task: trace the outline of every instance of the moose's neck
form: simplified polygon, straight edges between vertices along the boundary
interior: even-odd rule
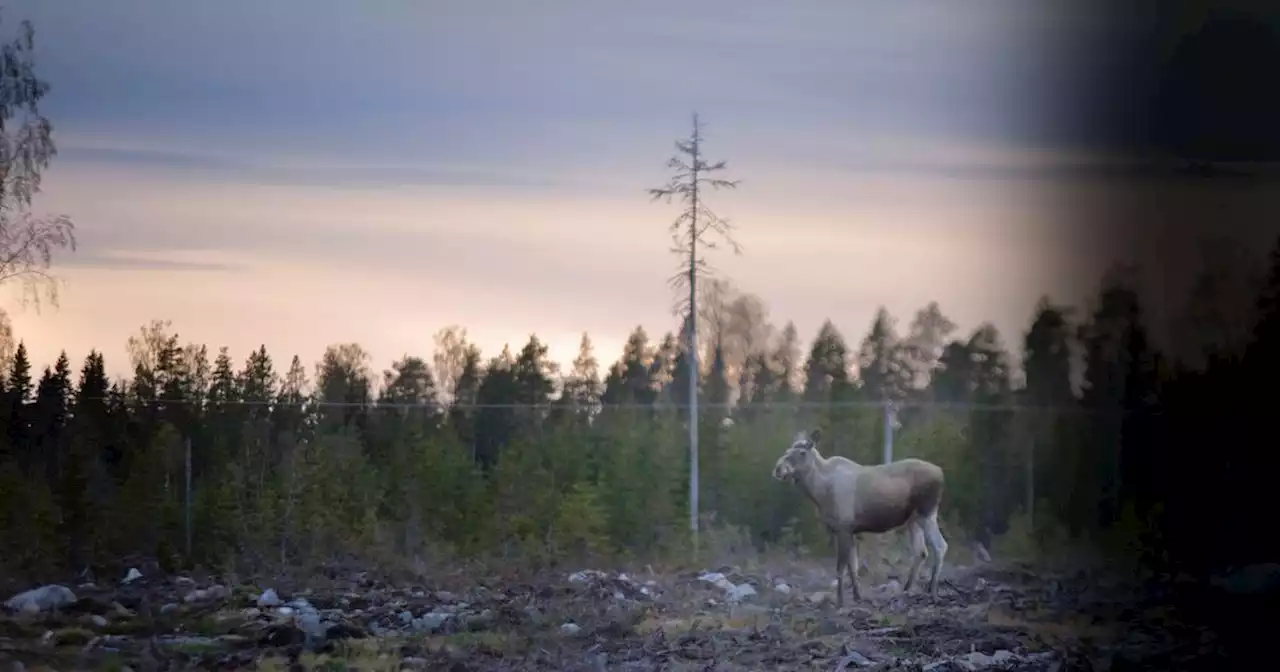
[[[820,503],[825,497],[832,484],[829,475],[837,465],[832,464],[832,460],[839,460],[842,467],[847,470],[850,464],[856,469],[861,469],[863,466],[846,458],[824,458],[815,451],[814,458],[808,469],[804,470],[799,476],[796,481],[808,497],[817,505],[821,507]]]
[[[815,451],[814,460],[800,475],[797,482],[805,493],[815,504],[819,504],[819,498],[824,487],[825,479],[826,464],[827,460]]]

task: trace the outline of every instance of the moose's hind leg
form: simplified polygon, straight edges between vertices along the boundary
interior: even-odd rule
[[[916,581],[922,565],[929,555],[926,546],[926,534],[922,522],[918,519],[914,519],[908,523],[907,530],[910,549],[910,556],[911,562],[908,574],[903,587],[903,593],[909,593]]]
[[[847,557],[845,565],[848,571],[851,584],[851,591],[855,601],[861,601],[862,597],[859,586],[858,577],[859,562],[857,545],[858,543],[856,535],[849,533],[847,537],[846,551]]]
[[[939,528],[936,512],[923,519],[922,524],[926,542],[929,548],[932,561],[929,589],[931,595],[936,594],[937,585],[946,553],[948,549],[948,545]]]

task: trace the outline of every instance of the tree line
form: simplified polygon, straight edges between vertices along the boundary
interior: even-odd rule
[[[576,359],[562,372],[535,334],[522,348],[486,358],[458,326],[440,330],[431,357],[405,356],[378,376],[358,343],[332,345],[310,372],[296,355],[282,368],[263,346],[238,364],[228,351],[182,341],[167,322],[154,321],[127,342],[133,376],[109,381],[101,352],[90,352],[75,372],[66,352],[36,377],[23,342],[18,340],[0,375],[0,556],[13,572],[44,572],[107,565],[137,553],[171,563],[258,565],[377,553],[390,557],[504,553],[551,559],[586,554],[645,556],[682,550],[687,539],[687,383],[681,337],[669,332],[654,341],[641,326],[633,330],[618,360],[602,370],[586,333]],[[796,493],[769,482],[769,468],[797,428],[822,426],[830,438],[826,450],[863,462],[879,462],[885,401],[895,407],[895,457],[926,456],[948,469],[948,495],[943,516],[952,533],[988,541],[1034,505],[1036,529],[1056,527],[1079,539],[1125,523],[1141,529],[1150,548],[1165,548],[1188,521],[1207,515],[1203,502],[1175,496],[1192,479],[1245,477],[1213,466],[1239,460],[1226,436],[1248,445],[1248,417],[1223,434],[1213,414],[1280,355],[1280,246],[1255,300],[1253,330],[1228,351],[1215,339],[1189,356],[1172,356],[1153,345],[1132,276],[1118,270],[1105,277],[1087,315],[1044,298],[1023,335],[1021,362],[1013,362],[1001,334],[988,323],[961,337],[936,302],[919,309],[905,330],[882,308],[856,350],[829,319],[804,350],[794,325],[774,326],[761,299],[720,280],[706,284],[698,317],[704,342],[700,430],[703,509],[756,546],[824,543],[824,534]],[[1191,462],[1170,454],[1171,440],[1213,432],[1218,443]],[[1198,287],[1212,286],[1238,265],[1207,268]],[[1196,526],[1197,534],[1228,535],[1230,522]],[[1190,306],[1222,305],[1210,292]],[[1211,318],[1188,310],[1202,326]]]

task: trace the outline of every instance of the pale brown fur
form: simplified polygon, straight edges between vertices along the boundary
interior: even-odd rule
[[[863,533],[883,533],[905,527],[911,539],[912,564],[903,590],[911,590],[923,561],[932,558],[928,593],[935,594],[947,544],[938,527],[937,515],[945,484],[942,468],[927,461],[911,458],[880,465],[861,465],[841,456],[823,457],[815,447],[822,433],[816,430],[798,434],[792,445],[776,462],[773,473],[774,479],[795,483],[814,504],[824,525],[837,537],[837,605],[843,606],[843,575],[848,572],[854,599],[861,600],[857,576],[857,535]]]

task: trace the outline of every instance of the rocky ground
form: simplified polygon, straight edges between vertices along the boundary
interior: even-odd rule
[[[796,562],[672,575],[583,571],[519,581],[467,581],[458,576],[420,585],[392,585],[362,573],[318,578],[306,586],[246,585],[213,578],[144,576],[133,569],[123,582],[38,587],[9,599],[0,618],[0,669],[161,669],[718,670],[1027,670],[1124,669],[1137,660],[1161,669],[1180,669],[1184,660],[1205,652],[1215,644],[1200,632],[1184,631],[1159,607],[1142,608],[1132,589],[1083,572],[1068,576],[993,565],[950,568],[936,598],[902,592],[894,580],[878,586],[864,578],[864,602],[838,609],[833,603],[833,570],[822,565]]]

